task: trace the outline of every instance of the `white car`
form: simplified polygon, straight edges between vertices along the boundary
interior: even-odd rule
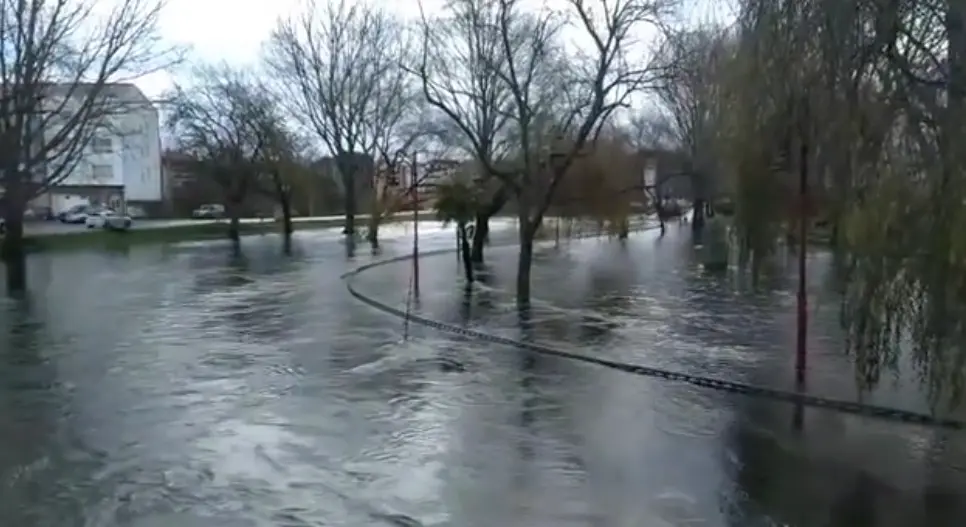
[[[95,209],[88,205],[77,205],[61,213],[59,216],[62,222],[70,224],[77,224],[84,223],[89,214]]]
[[[217,219],[223,217],[225,213],[225,206],[218,204],[204,204],[192,212],[192,217],[196,219]]]
[[[127,215],[119,214],[112,210],[108,209],[97,210],[89,211],[85,221],[86,227],[90,229],[97,228],[101,228],[109,230],[124,231],[130,229],[133,220]]]

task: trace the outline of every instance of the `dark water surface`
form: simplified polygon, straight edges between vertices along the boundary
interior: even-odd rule
[[[32,292],[25,301],[5,301],[0,312],[0,508],[3,526],[295,526],[428,525],[479,526],[762,526],[963,525],[966,518],[966,436],[807,409],[803,432],[791,429],[793,408],[476,343],[460,342],[415,326],[404,343],[402,322],[366,307],[348,295],[338,275],[372,258],[368,255],[347,262],[337,232],[298,232],[293,256],[284,256],[275,236],[246,238],[241,256],[217,242],[131,249],[128,253],[37,254],[31,262]],[[626,244],[594,240],[572,243],[567,251],[541,250],[534,283],[536,327],[525,336],[586,353],[781,387],[790,384],[794,330],[792,282],[779,274],[765,292],[751,293],[734,277],[707,277],[694,270],[686,237],[673,231],[662,240],[653,232],[638,234]],[[442,319],[520,336],[507,290],[512,286],[512,251],[494,250],[488,283],[467,300],[453,278],[458,265],[452,255],[423,260],[421,309]],[[810,389],[823,395],[856,398],[850,363],[841,353],[833,298],[824,303],[821,273],[815,272]],[[386,301],[406,304],[410,273],[405,263],[373,269],[358,279],[359,289]],[[924,403],[914,380],[899,377],[865,399],[921,411]],[[387,232],[383,258],[409,250],[406,236]],[[450,233],[421,232],[424,248],[452,246]]]

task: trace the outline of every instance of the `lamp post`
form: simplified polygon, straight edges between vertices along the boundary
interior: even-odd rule
[[[807,292],[807,258],[806,258],[809,210],[808,203],[809,192],[808,183],[808,164],[809,148],[807,132],[808,102],[804,101],[802,107],[802,128],[799,153],[799,230],[798,235],[799,239],[798,270],[796,359],[795,365],[797,386],[804,387],[806,379],[807,355],[807,325],[808,321]]]
[[[413,151],[411,161],[411,175],[412,179],[411,184],[412,191],[413,229],[413,253],[412,257],[413,265],[413,291],[415,298],[419,299],[420,289],[419,252],[419,235],[418,231],[419,221],[419,210],[420,206],[419,199],[418,162],[418,152]]]

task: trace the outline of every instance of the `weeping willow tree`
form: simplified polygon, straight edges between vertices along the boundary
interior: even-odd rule
[[[731,113],[720,120],[722,134],[717,144],[727,187],[727,193],[733,198],[734,206],[733,228],[739,251],[739,260],[742,265],[749,265],[756,276],[761,264],[774,252],[776,240],[787,218],[784,195],[788,182],[781,172],[776,171],[776,162],[783,168],[788,157],[787,122],[782,112],[785,94],[778,90],[776,94],[768,89],[768,65],[759,63],[752,57],[736,54],[732,61],[735,70],[723,81],[730,100],[734,102]],[[760,78],[764,83],[752,89],[745,89],[740,85],[748,83],[741,78]]]
[[[846,234],[843,246],[848,263],[843,314],[861,383],[874,385],[885,371],[896,370],[906,354],[911,357],[935,404],[961,404],[966,374],[966,248],[963,233],[966,228],[966,192],[960,148],[963,140],[964,90],[966,83],[966,43],[963,36],[963,17],[966,7],[960,2],[903,2],[879,3],[873,38],[881,47],[875,78],[875,95],[869,105],[881,111],[862,120],[858,140],[864,140],[865,151],[857,147],[858,191],[851,210],[845,217]],[[882,123],[883,115],[892,117],[888,123]],[[867,150],[878,149],[874,158]]]
[[[744,259],[754,269],[777,248],[781,231],[796,221],[794,174],[806,164],[810,206],[831,227],[833,248],[844,265],[842,313],[858,384],[867,389],[877,384],[884,373],[895,372],[910,359],[936,405],[961,403],[966,375],[966,201],[966,183],[958,145],[963,144],[964,96],[966,89],[966,38],[963,34],[964,4],[947,0],[741,0],[733,51],[721,77],[723,109],[716,122],[715,153],[736,204],[734,227]]]

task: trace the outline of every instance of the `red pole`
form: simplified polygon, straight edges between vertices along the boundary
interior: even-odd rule
[[[418,237],[419,209],[420,205],[419,201],[418,182],[418,156],[417,152],[413,152],[412,159],[412,168],[413,210],[413,288],[414,294],[418,299],[420,289],[419,274],[419,256]]]
[[[808,147],[807,140],[803,138],[800,150],[799,199],[799,234],[797,313],[797,344],[795,369],[796,367],[796,381],[799,386],[804,386],[806,378],[807,354],[807,328],[808,318],[807,295],[807,261],[806,257],[808,228],[807,222],[808,218],[807,202],[808,192]]]

